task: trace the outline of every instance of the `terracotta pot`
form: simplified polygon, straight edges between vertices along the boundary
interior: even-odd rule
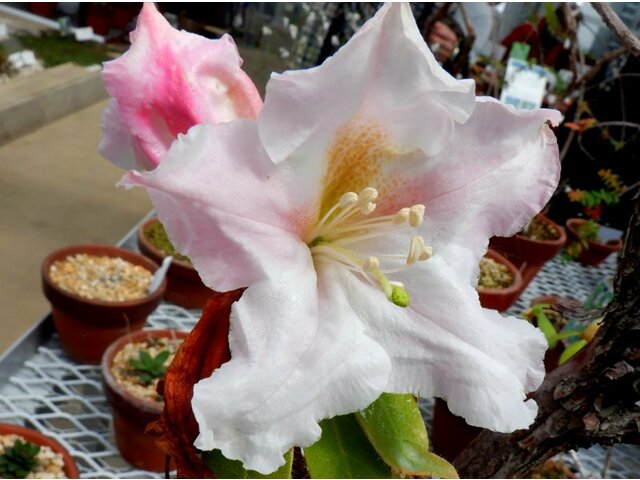
[[[101,367],[104,393],[112,409],[114,430],[116,443],[123,458],[136,468],[152,471],[164,471],[166,455],[158,443],[160,436],[155,433],[144,433],[148,424],[158,420],[163,408],[163,403],[137,397],[128,392],[116,381],[111,372],[111,368],[115,356],[126,344],[138,342],[148,338],[169,337],[186,338],[187,333],[173,330],[142,330],[119,338],[108,347],[102,358]]]
[[[521,272],[523,283],[523,289],[526,288],[546,262],[554,258],[562,249],[566,242],[567,237],[564,229],[548,218],[544,214],[540,213],[535,218],[540,221],[553,226],[559,234],[559,238],[552,240],[533,240],[524,235],[519,234],[509,237],[493,237],[490,241],[490,248],[498,251],[511,261]]]
[[[158,265],[142,255],[121,248],[105,245],[77,245],[56,250],[45,258],[41,268],[42,286],[45,295],[51,304],[54,323],[64,349],[76,362],[99,363],[106,348],[117,338],[129,332],[142,329],[148,316],[159,304],[166,288],[166,278],[155,292],[140,299],[120,302],[111,302],[86,299],[62,289],[52,282],[49,275],[50,266],[56,261],[64,259],[68,256],[82,253],[101,256],[119,257],[134,264],[142,266],[152,272],[157,271]]]
[[[198,273],[190,263],[173,258],[166,277],[168,283],[164,297],[167,301],[186,308],[191,308],[202,309],[207,301],[215,292],[204,285]],[[152,218],[139,227],[138,234],[138,246],[141,252],[155,262],[161,264],[166,254],[150,243],[144,233],[146,227],[154,223],[159,223],[158,218]]]
[[[434,406],[433,415],[432,426],[430,438],[435,453],[452,462],[459,453],[466,448],[466,446],[484,429],[468,425],[464,419],[451,413],[445,401],[436,397]]]
[[[112,3],[111,6],[112,11],[111,14],[111,26],[120,30],[126,30],[129,23],[138,13],[141,5],[134,3],[127,3],[123,2],[121,3]]]
[[[15,434],[21,436],[31,443],[43,446],[48,446],[56,453],[62,455],[64,462],[64,470],[67,478],[74,479],[80,478],[79,470],[75,462],[67,450],[55,440],[42,434],[36,430],[12,424],[0,424],[0,435],[6,435]]]
[[[99,35],[106,35],[109,31],[111,27],[111,12],[105,5],[90,4],[87,9],[87,16],[86,25],[92,27],[94,32]]]
[[[30,12],[36,15],[49,18],[53,18],[57,11],[58,2],[28,2],[28,8]]]
[[[485,256],[507,267],[514,278],[512,285],[506,288],[494,289],[475,287],[479,294],[481,305],[486,308],[503,311],[509,308],[517,299],[523,291],[523,283],[521,275],[515,265],[494,250],[489,249]]]
[[[622,240],[618,239],[603,243],[594,242],[590,240],[587,240],[588,248],[582,250],[577,259],[580,263],[587,265],[596,266],[603,262],[610,254],[621,250],[622,246]],[[567,233],[570,241],[579,241],[578,231],[579,227],[587,220],[578,218],[571,218],[566,221]]]
[[[490,247],[508,255],[510,260],[512,256],[520,260],[529,264],[543,263],[553,258],[559,253],[566,242],[566,234],[563,228],[542,214],[538,214],[534,219],[552,226],[559,234],[559,238],[552,240],[534,240],[522,234],[517,234],[511,237],[493,237],[490,243]]]

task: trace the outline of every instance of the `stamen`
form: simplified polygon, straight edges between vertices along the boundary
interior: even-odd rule
[[[379,269],[380,264],[378,259],[376,257],[372,256],[365,261],[365,262],[363,266],[363,270],[365,273],[369,273],[377,269]]]
[[[377,204],[373,202],[368,202],[368,203],[362,206],[361,206],[360,210],[362,214],[367,215],[371,213],[375,210]]]
[[[409,210],[409,223],[412,227],[416,227],[420,225],[424,221],[425,206],[421,204],[417,204],[412,206]]]
[[[377,198],[379,194],[377,190],[378,189],[376,189],[372,187],[366,187],[366,188],[362,190],[359,196],[361,202],[366,203],[371,202]]]
[[[367,186],[358,195],[354,192],[347,192],[327,211],[309,235],[308,242],[309,248],[314,258],[338,262],[354,272],[361,274],[367,282],[380,288],[388,300],[400,307],[407,307],[410,302],[410,296],[402,283],[390,280],[387,275],[399,272],[419,261],[424,261],[432,256],[432,248],[424,244],[424,239],[417,235],[411,238],[407,256],[391,253],[386,253],[374,256],[360,255],[358,247],[350,245],[361,243],[369,239],[383,237],[410,227],[417,227],[424,222],[425,205],[419,204],[399,209],[395,214],[382,215],[372,218],[369,215],[376,210],[376,200],[379,194],[377,189]],[[381,268],[381,261],[386,265]]]
[[[359,199],[358,195],[354,192],[346,192],[346,193],[342,195],[338,203],[338,205],[342,208],[346,208],[351,206],[357,203]]]
[[[400,224],[404,223],[408,221],[410,216],[410,208],[406,207],[401,209],[394,215],[393,223],[396,224]]]
[[[410,241],[409,252],[406,261],[407,265],[412,265],[421,259],[419,258],[424,255],[425,251],[425,246],[424,239],[420,236],[413,236]]]

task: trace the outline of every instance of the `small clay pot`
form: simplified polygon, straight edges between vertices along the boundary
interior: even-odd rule
[[[190,263],[174,258],[167,272],[167,287],[164,297],[167,301],[186,308],[195,309],[202,309],[207,301],[215,292],[204,285],[198,273]],[[154,223],[159,223],[158,218],[152,218],[140,226],[138,230],[138,246],[141,252],[155,262],[161,264],[163,260],[167,255],[156,247],[149,241],[144,232],[147,227]]]
[[[563,228],[558,225],[543,214],[538,214],[535,218],[537,221],[545,223],[553,227],[558,232],[559,236],[556,240],[534,240],[524,235],[519,233],[511,237],[492,237],[490,244],[491,248],[506,254],[511,261],[513,257],[528,264],[540,264],[552,259],[559,253],[566,242],[566,234]],[[515,265],[519,262],[513,262]]]
[[[513,263],[512,263],[503,256],[490,248],[485,255],[485,256],[507,267],[513,278],[513,282],[511,286],[504,288],[493,289],[480,287],[475,287],[479,295],[481,305],[485,308],[501,311],[507,310],[518,298],[524,289],[522,278],[520,273]]]
[[[15,434],[20,436],[32,443],[42,446],[48,446],[56,453],[62,455],[64,462],[64,470],[67,478],[72,479],[80,478],[79,470],[75,462],[67,450],[55,440],[42,434],[36,430],[12,424],[0,424],[0,435],[6,435]]]
[[[510,237],[493,237],[490,241],[490,248],[496,250],[502,254],[518,268],[521,273],[523,284],[523,289],[526,288],[546,262],[554,258],[562,249],[566,242],[567,236],[565,230],[540,212],[535,218],[540,221],[550,225],[559,233],[559,237],[554,240],[534,240],[520,233]]]
[[[56,250],[44,259],[41,270],[42,286],[45,295],[51,304],[54,323],[64,349],[73,359],[79,362],[98,364],[106,348],[117,338],[129,332],[142,329],[148,316],[159,304],[166,288],[166,278],[157,290],[141,299],[119,302],[111,302],[87,299],[61,289],[50,279],[49,272],[51,266],[55,261],[62,260],[71,255],[84,253],[89,255],[118,257],[147,269],[153,273],[158,269],[158,265],[142,255],[120,248],[107,245],[77,245]]]
[[[588,248],[583,248],[576,260],[585,265],[597,266],[605,260],[610,254],[621,250],[622,246],[622,240],[618,239],[603,243],[595,242],[590,240],[586,240]],[[566,221],[567,233],[570,241],[577,242],[581,240],[578,234],[579,227],[587,220],[578,218],[571,218]]]
[[[128,344],[142,341],[148,338],[168,337],[175,338],[186,338],[187,333],[173,330],[142,330],[121,337],[110,345],[102,357],[101,368],[104,393],[112,409],[114,431],[116,443],[122,457],[129,463],[137,468],[150,471],[164,471],[165,466],[166,454],[157,441],[161,438],[158,434],[153,432],[145,433],[147,426],[158,419],[163,409],[163,403],[137,397],[127,391],[116,381],[111,372],[114,358],[118,351]]]
[[[468,425],[464,419],[451,413],[445,401],[437,397],[434,404],[432,424],[430,439],[435,453],[443,457],[447,460],[451,462],[456,458],[458,454],[468,446],[483,429],[473,426]]]

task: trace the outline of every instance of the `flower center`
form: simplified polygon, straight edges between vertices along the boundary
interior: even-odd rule
[[[307,243],[315,260],[328,259],[340,262],[353,271],[363,275],[366,280],[382,289],[387,299],[398,306],[407,307],[410,300],[409,295],[401,283],[389,280],[388,275],[398,272],[432,256],[432,247],[425,245],[423,237],[416,235],[411,237],[407,254],[362,255],[353,249],[364,241],[386,236],[401,230],[418,227],[423,221],[425,206],[421,204],[403,208],[394,214],[375,217],[369,216],[375,211],[378,192],[375,188],[367,187],[358,194],[354,192],[348,192],[342,195],[336,204],[331,207],[308,235]]]

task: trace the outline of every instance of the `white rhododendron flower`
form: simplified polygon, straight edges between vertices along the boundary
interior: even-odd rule
[[[154,171],[126,173],[122,185],[147,187],[161,220],[178,250],[188,255],[206,284],[218,292],[249,287],[232,309],[230,335],[231,360],[195,386],[192,407],[201,431],[194,445],[201,450],[220,449],[227,458],[241,460],[246,468],[268,474],[284,462],[283,453],[293,446],[310,446],[320,438],[319,420],[363,409],[384,392],[443,397],[451,410],[471,424],[503,432],[528,427],[536,417],[537,405],[525,395],[538,387],[544,377],[545,336],[527,322],[481,308],[476,290],[479,263],[491,236],[516,234],[545,204],[557,185],[559,173],[558,147],[548,123],[557,124],[560,114],[553,110],[518,111],[489,98],[475,98],[473,81],[454,79],[439,66],[418,31],[408,5],[394,4],[383,7],[342,49],[318,68],[272,75],[259,118],[196,126],[178,137]]]

